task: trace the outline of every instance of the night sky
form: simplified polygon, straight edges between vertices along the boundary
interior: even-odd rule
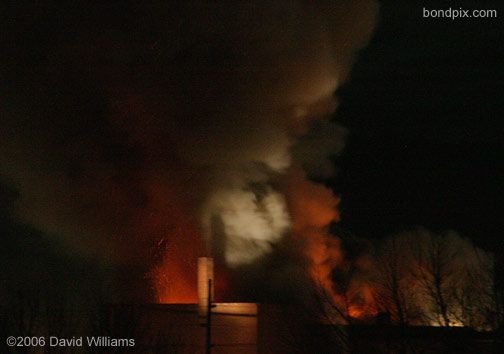
[[[474,240],[480,245],[491,248],[500,244],[502,229],[502,198],[504,175],[504,126],[502,120],[504,83],[503,60],[504,56],[502,19],[470,20],[422,19],[422,5],[435,9],[457,5],[466,8],[486,8],[502,10],[502,5],[497,1],[483,3],[472,1],[431,1],[416,5],[404,2],[386,1],[381,5],[380,20],[370,45],[363,51],[352,72],[351,79],[339,92],[341,104],[335,118],[349,129],[349,138],[343,156],[335,159],[340,174],[332,183],[336,191],[342,195],[342,227],[362,237],[377,238],[416,226],[423,226],[435,231],[453,229]]]

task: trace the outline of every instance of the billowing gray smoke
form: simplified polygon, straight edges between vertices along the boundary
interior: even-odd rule
[[[0,174],[3,181],[19,191],[15,215],[84,254],[98,255],[106,260],[156,267],[152,272],[162,300],[192,296],[194,279],[184,269],[200,254],[219,251],[230,268],[259,261],[294,227],[287,194],[298,183],[309,184],[298,169],[302,166],[319,175],[331,172],[323,157],[328,149],[341,149],[343,130],[319,121],[311,132],[310,125],[335,111],[334,91],[346,79],[355,52],[367,42],[375,22],[376,4],[370,0],[337,1],[206,2],[185,2],[178,4],[154,1],[112,5],[75,3],[55,6],[16,5],[3,14],[12,20],[2,22],[1,41]],[[307,223],[311,231],[325,232],[324,225]],[[298,190],[311,191],[305,185]]]

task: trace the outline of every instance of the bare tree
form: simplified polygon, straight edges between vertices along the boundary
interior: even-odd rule
[[[419,242],[413,245],[414,267],[413,269],[414,275],[419,282],[425,295],[425,299],[430,303],[431,309],[426,314],[431,320],[442,326],[449,326],[453,324],[450,315],[451,310],[450,305],[456,284],[457,276],[456,260],[461,251],[459,245],[448,237],[433,234],[423,230],[418,230],[417,235]]]
[[[408,324],[416,324],[446,326],[465,326],[480,329],[493,329],[498,310],[493,283],[493,261],[491,256],[452,231],[441,234],[436,234],[423,229],[416,230],[397,235],[383,241],[377,253],[377,269],[378,301],[383,309],[391,314],[394,323],[403,325]]]
[[[350,352],[350,345],[347,327],[352,325],[352,320],[348,314],[348,308],[345,306],[348,304],[348,300],[342,302],[343,304],[336,303],[333,292],[331,294],[326,287],[319,283],[314,285],[315,312],[323,324],[327,325],[330,330],[330,336],[340,352],[345,353]]]
[[[447,232],[443,234],[435,234],[424,229],[418,229],[393,236],[381,242],[376,252],[376,274],[374,278],[377,295],[376,300],[381,310],[389,314],[393,323],[403,325],[465,326],[480,329],[488,329],[495,328],[499,311],[493,279],[494,262],[491,256],[454,232]]]
[[[378,296],[376,297],[378,305],[381,311],[389,315],[392,322],[405,327],[409,322],[408,309],[410,300],[408,292],[408,284],[406,283],[409,269],[407,261],[405,258],[404,245],[401,244],[401,240],[396,236],[384,241],[377,253],[377,273],[374,279]]]
[[[464,281],[461,285],[454,290],[454,298],[459,310],[454,312],[454,316],[462,323],[466,326],[483,330],[489,330],[494,329],[498,326],[499,320],[499,307],[498,298],[494,283],[494,274],[495,262],[493,257],[480,249],[473,247],[465,253],[465,260],[463,272],[465,276]]]

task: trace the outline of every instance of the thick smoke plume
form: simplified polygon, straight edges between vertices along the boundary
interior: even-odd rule
[[[329,270],[341,257],[338,240],[327,237],[327,226],[338,219],[337,201],[329,191],[308,181],[305,175],[324,176],[331,172],[324,158],[342,147],[343,130],[322,121],[337,108],[333,92],[346,80],[355,52],[367,42],[375,22],[376,7],[375,1],[327,1],[221,2],[186,2],[177,5],[155,1],[110,5],[74,2],[70,5],[15,5],[3,14],[1,36],[0,174],[3,181],[19,191],[15,215],[78,251],[107,261],[135,265],[152,276],[159,301],[192,301],[195,296],[195,262],[198,255],[213,253],[229,268],[237,268],[261,262],[285,236],[295,235],[307,249],[310,272],[329,287]]]

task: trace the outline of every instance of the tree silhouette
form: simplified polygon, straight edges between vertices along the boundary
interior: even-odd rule
[[[382,311],[390,314],[393,323],[403,325],[465,326],[480,329],[494,329],[498,321],[498,302],[493,281],[494,275],[494,262],[492,257],[452,231],[441,234],[436,234],[424,229],[417,229],[389,237],[381,242],[376,252],[376,274],[374,278],[377,289],[377,301]]]

